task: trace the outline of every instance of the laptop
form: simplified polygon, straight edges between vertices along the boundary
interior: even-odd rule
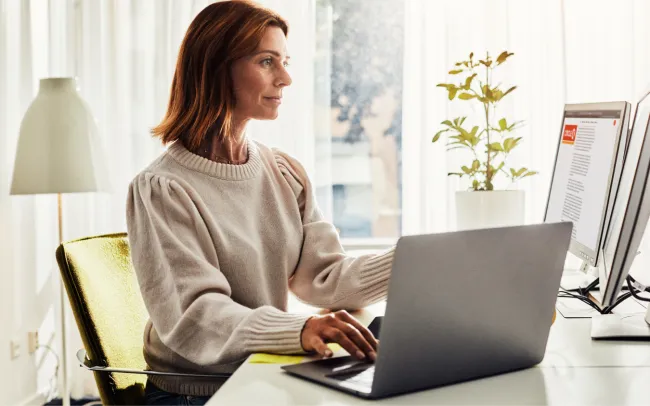
[[[543,359],[572,230],[572,222],[552,223],[400,237],[397,244],[389,284],[386,308],[378,338],[380,343],[375,363],[360,361],[350,356],[332,358],[281,367],[289,374],[337,389],[363,398],[374,399],[417,391],[523,369],[536,365]]]

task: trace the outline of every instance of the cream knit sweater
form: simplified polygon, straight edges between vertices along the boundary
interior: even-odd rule
[[[335,228],[323,218],[315,200],[312,186],[303,168],[294,158],[249,139],[247,164],[239,165],[220,164],[191,153],[178,141],[131,181],[127,202],[127,222],[131,253],[142,295],[150,316],[144,332],[144,356],[151,370],[202,373],[233,372],[253,351],[284,354],[302,353],[300,333],[309,315],[287,313],[288,290],[307,303],[327,309],[347,309],[360,308],[385,298],[394,250],[382,254],[357,257],[347,256],[341,245]],[[165,391],[196,396],[211,395],[223,384],[223,380],[151,376],[151,382]]]

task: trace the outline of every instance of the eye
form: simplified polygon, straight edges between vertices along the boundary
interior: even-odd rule
[[[265,67],[271,67],[272,65],[272,60],[271,58],[267,58],[261,61],[261,65]]]
[[[288,61],[284,61],[286,62],[283,62],[283,66],[286,68],[290,66],[290,63]]]

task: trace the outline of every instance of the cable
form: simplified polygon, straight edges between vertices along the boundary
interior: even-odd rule
[[[562,290],[558,295],[558,297],[563,298],[573,298],[579,300],[588,305],[600,313],[601,313],[601,310],[599,306],[594,302],[586,296],[582,295],[574,294],[574,293]]]
[[[595,280],[586,287],[578,289],[578,295],[565,290],[561,290],[557,297],[564,298],[572,298],[577,299],[590,306],[601,314],[609,314],[620,304],[630,297],[633,297],[638,300],[646,302],[650,302],[650,298],[645,298],[640,296],[639,293],[644,292],[650,292],[650,287],[641,286],[644,290],[637,289],[633,284],[637,283],[635,279],[629,274],[626,279],[628,291],[617,298],[615,302],[608,306],[602,309],[592,300],[589,297],[589,292],[600,284],[598,279]]]
[[[632,282],[636,282],[633,277],[632,278],[629,274],[626,279],[627,285],[631,295],[636,299],[645,302],[650,302],[650,298],[645,298],[638,295],[641,291],[637,291],[635,288],[632,284]],[[642,291],[648,292],[648,288],[644,288],[644,290]]]
[[[599,284],[599,280],[597,277],[595,280],[590,283],[590,284],[583,288],[578,288],[578,293],[584,297],[588,297],[590,291],[595,289]]]
[[[618,297],[616,301],[611,305],[603,309],[602,314],[608,314],[612,312],[612,310],[628,298],[632,296],[633,295],[629,292],[626,293]]]
[[[60,364],[60,359],[58,355],[55,350],[48,345],[42,344],[36,345],[36,349],[41,348],[45,349],[52,353],[56,360],[56,365],[55,370],[53,375],[50,379],[50,387],[49,392],[47,395],[47,399],[48,401],[52,399],[56,396],[57,387],[58,381],[57,383],[58,372]]]

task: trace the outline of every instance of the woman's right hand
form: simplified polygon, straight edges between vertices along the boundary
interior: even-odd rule
[[[308,352],[316,352],[323,357],[331,357],[333,354],[325,343],[337,343],[349,353],[359,359],[368,359],[372,361],[376,360],[376,354],[378,342],[371,332],[346,311],[339,311],[320,316],[314,316],[307,320],[301,334],[301,344],[304,350]]]

